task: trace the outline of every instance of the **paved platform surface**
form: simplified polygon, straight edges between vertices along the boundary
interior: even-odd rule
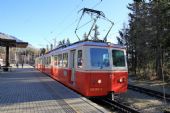
[[[30,66],[26,65],[22,70],[22,68],[18,69],[13,69],[12,72],[0,72],[0,113],[104,113],[108,113],[109,111],[100,106],[99,106],[83,97],[69,89],[64,86],[56,81],[45,75],[35,70]]]

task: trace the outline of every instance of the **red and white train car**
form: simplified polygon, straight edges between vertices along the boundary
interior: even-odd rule
[[[101,42],[87,41],[81,41],[83,42],[78,42],[66,47],[67,46],[63,47],[57,48],[49,52],[43,56],[37,58],[36,61],[36,68],[41,71],[47,74],[58,81],[71,88],[75,90],[85,96],[105,96],[109,94],[118,94],[123,93],[127,91],[128,77],[128,73],[126,57],[126,52],[124,47],[108,43]]]

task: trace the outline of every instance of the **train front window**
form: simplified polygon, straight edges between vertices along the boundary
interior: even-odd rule
[[[109,54],[108,49],[100,48],[91,48],[90,50],[91,64],[92,67],[97,67],[101,68],[101,69],[105,67],[109,67],[110,65],[109,58]]]
[[[82,50],[78,50],[78,51],[77,64],[78,68],[82,68]]]
[[[125,60],[124,51],[118,50],[112,50],[113,66],[118,67],[125,67]]]

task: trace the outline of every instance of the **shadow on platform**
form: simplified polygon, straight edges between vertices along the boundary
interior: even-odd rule
[[[14,104],[19,103],[27,102],[42,101],[49,101],[51,100],[64,102],[64,99],[69,99],[80,98],[81,96],[77,94],[73,91],[65,87],[65,86],[58,82],[54,80],[48,76],[37,71],[33,68],[17,68],[10,72],[6,72],[0,73],[0,105]]]

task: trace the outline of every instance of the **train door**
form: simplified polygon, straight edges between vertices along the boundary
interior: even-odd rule
[[[71,50],[70,54],[70,58],[71,68],[71,83],[74,84],[75,82],[75,59],[76,55],[74,54],[76,54],[76,50]]]

